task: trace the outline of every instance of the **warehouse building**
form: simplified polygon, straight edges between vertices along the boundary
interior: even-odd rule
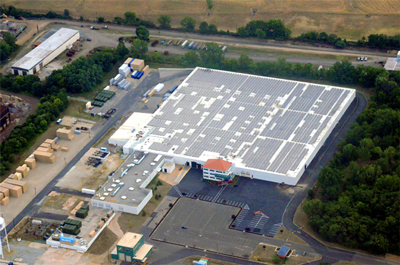
[[[128,141],[124,141],[124,153],[128,154],[136,150],[171,157],[174,163],[202,169],[209,159],[220,159],[232,164],[224,173],[274,182],[295,185],[356,96],[356,91],[352,89],[251,75],[197,67],[179,86],[171,96],[150,118],[140,125],[146,131],[138,136],[136,135]],[[212,168],[207,169],[203,176],[210,177]]]
[[[15,75],[22,75],[35,74],[42,69],[46,65],[59,55],[64,51],[69,48],[80,38],[79,31],[71,29],[66,28],[62,28],[51,36],[22,58],[12,65],[12,73]]]

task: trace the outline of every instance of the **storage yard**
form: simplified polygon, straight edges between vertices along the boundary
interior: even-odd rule
[[[57,183],[56,187],[71,189],[81,191],[83,188],[97,190],[101,184],[108,180],[107,175],[114,171],[125,161],[119,158],[119,154],[110,154],[104,158],[99,158],[102,164],[96,167],[88,164],[88,159],[92,157],[99,157],[93,155],[100,150],[97,148],[91,148],[69,172]]]

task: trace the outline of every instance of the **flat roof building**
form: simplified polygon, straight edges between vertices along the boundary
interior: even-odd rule
[[[153,115],[146,125],[149,132],[140,139],[132,139],[128,147],[138,150],[173,157],[174,163],[188,165],[201,169],[208,159],[222,159],[232,163],[233,173],[237,175],[292,185],[297,183],[305,170],[356,96],[356,91],[352,89],[237,73],[197,67],[179,86],[176,90]]]
[[[11,66],[13,75],[23,75],[34,74],[40,70],[46,65],[68,48],[72,47],[73,43],[80,39],[79,31],[67,28],[61,28],[51,36]]]
[[[144,239],[143,235],[135,233],[128,232],[118,241],[117,245],[113,251],[112,250],[111,256],[113,259],[125,261],[130,262],[145,262],[153,247],[152,245],[144,244]]]
[[[400,51],[398,51],[397,56],[397,58],[388,58],[385,64],[384,68],[389,71],[400,71]]]

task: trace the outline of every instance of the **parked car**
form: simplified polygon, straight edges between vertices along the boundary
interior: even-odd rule
[[[86,40],[90,42],[92,40],[90,38],[86,38],[88,39]]]
[[[360,61],[360,57],[359,58],[358,56],[357,61]]]
[[[367,61],[368,59],[368,57],[365,57],[364,60]]]

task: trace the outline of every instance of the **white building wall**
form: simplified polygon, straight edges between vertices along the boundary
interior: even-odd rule
[[[79,32],[72,37],[58,48],[55,50],[43,60],[43,66],[47,65],[49,63],[55,58],[59,55],[69,47],[73,45],[73,43],[79,39]]]

